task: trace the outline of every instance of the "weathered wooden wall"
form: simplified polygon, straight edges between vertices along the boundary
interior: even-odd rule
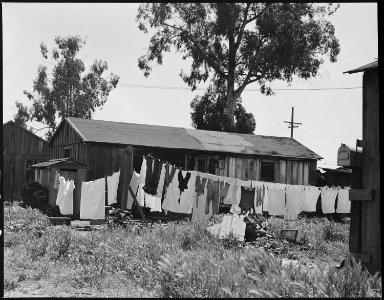
[[[275,164],[275,171],[274,169],[275,177],[274,182],[292,184],[309,185],[307,184],[315,185],[316,181],[316,175],[317,161],[291,160],[275,157],[270,157],[250,158],[226,156],[224,160],[224,169],[216,169],[216,175],[238,178],[242,180],[261,180],[260,175],[261,161],[273,161]],[[213,156],[211,157],[215,158],[217,157]]]
[[[32,160],[40,162],[46,161],[52,158],[52,150],[50,149],[45,141],[26,130],[12,123],[6,123],[3,127],[3,170],[2,174],[3,190],[3,199],[7,200],[11,200],[12,195],[17,193],[18,188],[19,188],[26,183],[26,164],[28,160]]]
[[[57,133],[52,143],[53,158],[64,158],[64,148],[70,146],[71,148],[71,157],[76,160],[83,162],[86,162],[87,158],[87,148],[88,150],[87,144],[83,142],[81,138],[74,129],[65,122],[62,128]]]

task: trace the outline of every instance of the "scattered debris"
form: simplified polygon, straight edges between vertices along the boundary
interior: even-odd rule
[[[130,210],[125,210],[117,208],[113,209],[111,209],[106,217],[106,220],[107,226],[112,226],[116,225],[120,226],[125,227],[132,221],[133,217]]]

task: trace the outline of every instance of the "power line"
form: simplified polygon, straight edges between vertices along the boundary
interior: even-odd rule
[[[190,90],[190,88],[186,87],[167,86],[155,85],[132,84],[130,83],[121,83],[116,86],[121,86],[137,88],[152,89],[159,89],[180,90]],[[276,88],[272,90],[281,91],[298,91],[305,90],[309,91],[314,90],[312,91],[327,90],[343,90],[356,89],[360,89],[363,87],[337,87],[333,88]],[[258,89],[246,89],[243,91],[261,91]],[[196,90],[205,90],[208,88],[196,88]]]
[[[335,137],[335,136],[333,137],[302,137],[300,138],[307,139],[323,139],[338,138],[353,137],[357,137],[355,136],[339,136]]]

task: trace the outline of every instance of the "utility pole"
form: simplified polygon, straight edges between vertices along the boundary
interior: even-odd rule
[[[291,125],[287,127],[290,128],[291,128],[291,138],[293,138],[293,128],[297,128],[298,126],[296,125],[302,125],[302,123],[298,123],[293,121],[294,119],[294,107],[292,107],[291,121],[290,122],[286,121],[283,122],[288,123]]]

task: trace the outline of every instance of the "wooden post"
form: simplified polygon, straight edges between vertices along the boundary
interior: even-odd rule
[[[361,253],[362,249],[361,250],[362,239],[361,241],[362,233],[362,203],[358,201],[352,201],[351,204],[350,215],[351,219],[350,223],[349,244],[349,249],[350,253]],[[361,168],[357,167],[352,169],[352,177],[351,188],[356,189],[361,189]]]
[[[118,207],[123,208],[121,209],[126,209],[127,205],[128,187],[130,183],[133,170],[133,158],[134,150],[131,146],[124,149],[119,149],[119,157],[120,175],[118,188],[117,195],[117,199]]]
[[[128,185],[128,190],[131,194],[134,200],[133,201],[134,204],[136,204],[140,214],[142,218],[142,222],[146,222],[145,223],[147,226],[147,221],[142,209],[138,202],[134,192],[133,191],[131,187],[131,186]]]
[[[368,254],[371,260],[366,265],[369,271],[373,273],[381,270],[381,227],[380,204],[380,147],[379,124],[379,94],[378,69],[368,71],[364,72],[363,79],[363,134],[362,177],[362,189],[373,189],[373,201],[362,201],[362,254]]]

